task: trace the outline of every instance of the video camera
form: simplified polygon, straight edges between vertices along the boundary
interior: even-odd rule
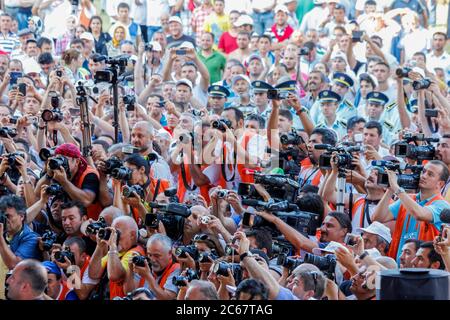
[[[111,57],[101,56],[94,59],[94,62],[99,62],[103,61],[110,66],[104,70],[100,70],[96,72],[94,77],[95,83],[103,82],[112,83],[117,82],[118,76],[124,72],[127,65],[129,59],[128,55],[121,55],[113,58]],[[119,71],[116,69],[119,68]]]
[[[386,161],[372,161],[372,166],[382,167],[391,170],[398,171],[397,178],[397,182],[399,186],[405,189],[410,190],[415,190],[419,189],[420,172],[423,170],[423,166],[417,165],[413,165],[397,164],[392,162]],[[378,173],[377,184],[384,187],[389,187],[389,179],[387,173]],[[405,174],[400,171],[409,170],[414,173],[409,174]]]
[[[184,219],[190,216],[191,212],[188,206],[180,203],[159,204],[155,202],[150,202],[149,206],[154,209],[158,209],[159,213],[147,213],[145,217],[145,225],[150,228],[157,229],[160,221],[163,223],[165,229],[168,236],[172,239],[177,239],[183,234],[184,224]]]
[[[357,152],[361,152],[362,147],[358,146],[345,146],[343,145],[334,147],[328,144],[317,144],[313,147],[317,150],[326,150],[326,152],[320,155],[319,160],[319,168],[327,170],[331,169],[331,160],[333,152],[337,152],[336,159],[336,163],[339,169],[345,169],[354,170],[355,166],[352,162],[353,158],[352,153]]]
[[[425,136],[422,132],[417,134],[405,134],[402,141],[394,145],[394,150],[395,156],[403,158],[405,157],[416,160],[420,161],[427,160],[431,160],[435,159],[436,152],[435,147],[430,144],[433,142],[439,142],[439,138],[425,138]],[[426,145],[418,145],[417,141],[418,142],[426,142]],[[415,144],[411,144],[412,141]]]

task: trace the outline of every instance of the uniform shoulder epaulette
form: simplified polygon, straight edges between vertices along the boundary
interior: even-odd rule
[[[352,104],[349,100],[345,99],[343,102],[344,104],[352,108],[355,108],[353,102]]]
[[[342,120],[337,120],[337,123],[341,125],[345,128],[347,127],[347,125],[346,121]]]
[[[383,124],[391,131],[394,129],[394,125],[386,120],[383,120]]]
[[[397,103],[395,102],[393,102],[389,104],[385,107],[386,112],[387,111],[389,111],[392,110],[396,105],[397,107]]]

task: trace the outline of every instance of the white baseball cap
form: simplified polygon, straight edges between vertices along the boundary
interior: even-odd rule
[[[348,251],[348,250],[343,244],[333,241],[332,241],[328,243],[328,245],[324,248],[315,248],[312,250],[313,254],[317,255],[321,255],[323,253],[335,253],[336,249],[338,248],[342,248]]]
[[[248,15],[244,15],[246,14],[239,16],[239,18],[234,22],[234,26],[236,27],[240,27],[244,25],[253,25],[253,19]]]
[[[183,84],[189,86],[193,91],[193,85],[191,81],[188,79],[185,78],[181,79],[176,82],[176,86],[181,85],[179,84]]]
[[[80,39],[84,39],[89,40],[93,42],[95,41],[94,36],[93,37],[92,33],[88,32],[84,32],[80,35]]]
[[[366,228],[359,228],[355,231],[358,232],[366,232],[368,233],[377,235],[381,237],[389,243],[391,242],[392,238],[391,234],[390,229],[381,223],[377,221],[375,221],[370,225]]]
[[[274,10],[274,12],[275,14],[280,11],[282,11],[286,13],[287,14],[289,14],[289,10],[288,9],[285,5],[281,4],[279,5],[277,5]]]
[[[33,58],[27,58],[22,61],[23,69],[24,74],[37,73],[39,74],[42,70],[40,66],[37,61]]]
[[[192,43],[188,41],[185,41],[179,45],[179,48],[191,49],[195,49],[193,44]]]
[[[156,41],[151,41],[153,42],[150,42],[151,47],[152,45],[152,51],[155,51],[162,52],[162,48],[160,43]]]
[[[168,22],[170,23],[171,22],[176,22],[182,25],[182,21],[180,17],[176,16],[172,16],[170,17]]]

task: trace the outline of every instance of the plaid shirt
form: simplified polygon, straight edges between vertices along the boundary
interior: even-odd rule
[[[57,56],[61,56],[64,51],[68,48],[69,44],[73,37],[74,36],[68,32],[56,40],[55,47],[55,53]]]
[[[203,33],[204,33],[204,29],[203,27],[207,17],[213,12],[212,8],[209,8],[205,9],[201,7],[199,7],[195,9],[192,15],[191,26],[192,24],[193,33],[194,33],[196,37],[196,42],[198,46],[200,43],[200,39]]]

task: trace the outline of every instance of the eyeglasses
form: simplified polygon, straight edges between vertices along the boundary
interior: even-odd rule
[[[193,241],[195,242],[198,241],[204,241],[208,240],[208,235],[204,234],[196,234],[194,237]]]

